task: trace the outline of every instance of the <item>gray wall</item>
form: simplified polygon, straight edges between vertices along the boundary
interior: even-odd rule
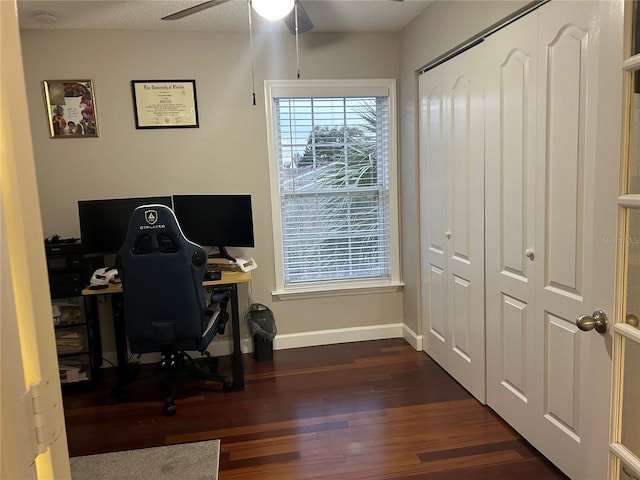
[[[253,256],[259,265],[250,288],[240,287],[240,312],[243,316],[250,301],[272,306],[280,335],[339,328],[382,325],[402,322],[402,292],[298,300],[272,301],[271,291],[275,288],[265,111],[263,92],[263,79],[295,79],[296,67],[294,36],[288,35],[255,36],[255,66],[257,105],[252,107],[248,34],[132,31],[26,30],[21,32],[27,92],[44,230],[44,235],[80,236],[76,200],[178,193],[249,193],[253,195],[256,249],[230,250],[237,255]],[[397,78],[399,69],[399,34],[374,34],[332,35],[311,33],[301,36],[301,78]],[[198,129],[135,130],[130,83],[131,79],[196,79],[200,124]],[[41,81],[73,78],[94,80],[100,136],[96,138],[72,139],[49,139]]]
[[[418,116],[418,71],[432,60],[449,51],[490,26],[505,18],[530,2],[515,0],[509,1],[437,1],[430,5],[425,11],[403,30],[400,40],[400,92],[399,105],[400,159],[402,245],[403,257],[402,269],[405,286],[403,294],[403,309],[405,325],[414,332],[421,333],[420,282],[419,211]]]
[[[249,193],[253,195],[256,248],[233,251],[238,255],[253,255],[259,266],[250,290],[240,288],[241,314],[252,301],[272,306],[280,334],[300,334],[329,329],[376,326],[403,322],[409,330],[420,334],[420,289],[417,120],[417,69],[529,2],[513,1],[436,1],[399,34],[329,34],[309,33],[301,36],[301,78],[399,78],[400,166],[402,261],[404,292],[339,296],[328,298],[276,301],[270,296],[274,286],[273,246],[263,90],[263,80],[295,78],[296,67],[294,38],[289,35],[255,35],[255,67],[257,106],[252,106],[248,34],[237,33],[27,30],[21,32],[28,101],[45,235],[79,236],[76,202],[80,199],[120,197],[178,193]],[[197,83],[200,129],[135,130],[129,81],[133,79],[195,79]],[[73,78],[94,80],[100,137],[85,139],[49,139],[41,81]]]

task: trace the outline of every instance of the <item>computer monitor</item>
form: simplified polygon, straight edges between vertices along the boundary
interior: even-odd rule
[[[125,239],[129,220],[132,212],[138,206],[148,204],[161,204],[172,207],[172,201],[171,196],[156,196],[149,197],[91,200],[84,200],[78,201],[78,207],[82,246],[86,255],[105,255],[117,253]]]
[[[246,194],[211,194],[207,195],[173,195],[173,208],[182,230],[186,237],[199,245],[217,248],[218,252],[217,256],[234,260],[226,251],[226,247],[254,247],[254,242],[251,195]]]

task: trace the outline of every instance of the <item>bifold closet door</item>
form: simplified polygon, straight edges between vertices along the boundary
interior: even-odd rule
[[[491,36],[485,41],[486,55],[486,76],[485,105],[487,130],[485,139],[486,189],[486,287],[487,403],[512,426],[521,432],[532,432],[535,426],[537,375],[537,364],[542,358],[536,353],[535,304],[535,269],[541,253],[536,249],[535,226],[536,202],[537,50],[537,12],[533,12]]]
[[[612,2],[552,1],[487,39],[486,134],[486,240],[488,404],[571,478],[601,480],[607,478],[607,431],[611,361],[607,352],[607,334],[579,331],[575,319],[600,309],[613,313],[615,249],[602,240],[615,231],[617,177],[610,174],[618,155],[615,145],[619,144],[618,119],[597,114],[607,102],[620,102],[619,83],[615,81],[615,69],[600,68],[603,56],[620,53],[600,50],[600,42],[617,33],[607,29]]]
[[[478,45],[447,62],[421,75],[419,79],[420,111],[420,204],[423,345],[426,352],[481,402],[485,402],[484,251],[484,125],[482,63],[483,57],[483,45]]]
[[[614,312],[616,250],[603,239],[615,236],[616,225],[620,131],[620,115],[610,116],[602,113],[621,103],[621,80],[618,69],[605,67],[605,57],[622,56],[621,32],[610,29],[611,15],[615,15],[617,3],[608,1],[553,1],[538,9],[538,77],[537,180],[536,246],[545,249],[536,267],[536,332],[539,373],[538,434],[532,442],[572,478],[599,480],[606,477],[608,441],[608,414],[610,399],[611,358],[608,350],[609,334],[580,331],[575,323],[578,317],[602,309],[611,316]],[[600,49],[612,39],[616,49]]]

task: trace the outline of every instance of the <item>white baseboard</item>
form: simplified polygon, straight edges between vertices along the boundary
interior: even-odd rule
[[[277,335],[273,343],[274,350],[278,350],[314,346],[393,338],[404,338],[415,350],[422,351],[422,336],[418,335],[405,325],[400,323],[382,325],[334,329]],[[222,337],[216,337],[208,349],[213,356],[221,356],[230,355],[233,350],[231,337],[226,335]],[[154,363],[159,360],[159,354],[143,354],[138,360],[136,355],[131,359],[141,363]],[[253,352],[253,338],[242,338],[241,343],[241,352],[246,353]],[[116,352],[103,352],[103,358],[116,365]],[[105,362],[104,366],[111,366]]]
[[[403,333],[402,337],[417,351],[422,351],[423,347],[422,342],[422,335],[418,335],[412,330],[403,323],[402,333]]]
[[[390,338],[402,338],[402,323],[390,324],[373,326],[342,328],[344,329],[334,329],[278,335],[274,341],[274,350],[333,344]]]

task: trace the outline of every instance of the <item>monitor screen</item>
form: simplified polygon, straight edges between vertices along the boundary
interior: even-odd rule
[[[225,247],[254,247],[251,195],[246,194],[242,195],[173,195],[173,205],[175,213],[184,235],[190,240],[202,246],[217,247],[223,254]]]
[[[82,246],[86,254],[104,255],[116,253],[124,241],[130,216],[136,207],[147,204],[162,204],[172,207],[171,196],[157,196],[155,197],[125,198],[121,199],[88,200],[78,201],[78,206]]]

